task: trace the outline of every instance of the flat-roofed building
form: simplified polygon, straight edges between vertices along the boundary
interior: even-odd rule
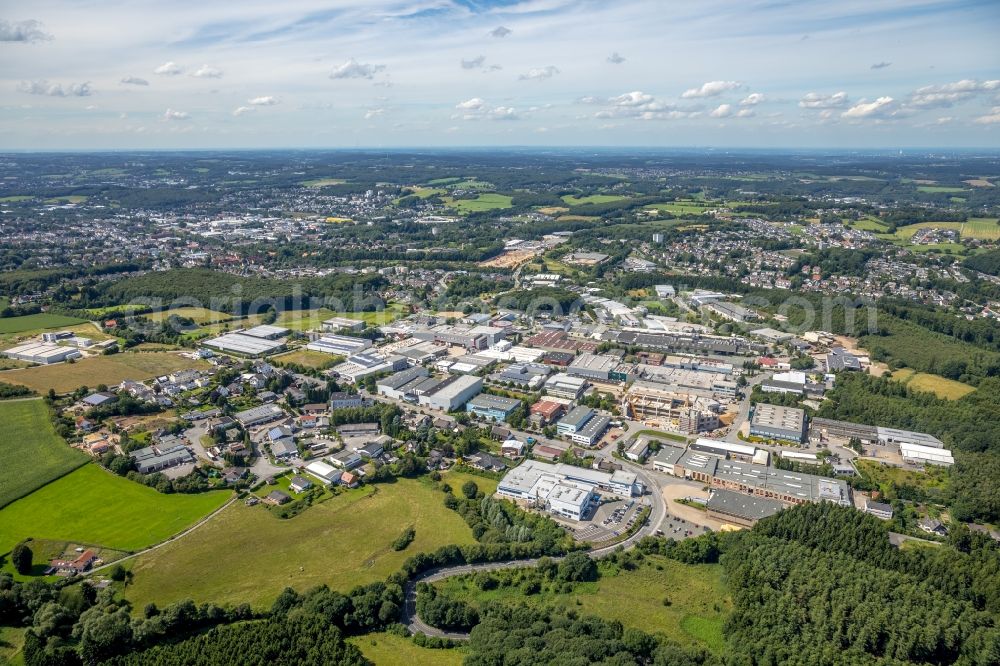
[[[282,327],[262,324],[242,331],[242,334],[252,337],[272,340],[276,340],[289,334],[290,330]]]
[[[466,403],[466,411],[481,418],[497,421],[506,421],[514,411],[520,407],[521,400],[488,394],[480,393]]]
[[[591,419],[595,413],[593,409],[583,406],[578,406],[571,410],[558,422],[557,429],[558,435],[563,436],[571,435],[583,428],[587,421]]]
[[[427,369],[421,366],[415,366],[380,379],[376,380],[376,389],[378,394],[394,399],[399,400],[403,399],[407,392],[406,387],[413,383],[428,377],[429,373]]]
[[[76,349],[49,343],[32,342],[13,347],[4,351],[4,355],[10,358],[38,364],[51,364],[81,358],[82,354]]]
[[[688,447],[692,450],[720,457],[751,462],[758,457],[759,452],[767,450],[759,449],[751,444],[734,443],[721,440],[705,438],[699,438]]]
[[[544,383],[544,389],[547,395],[575,400],[582,395],[588,384],[585,378],[572,376],[562,373],[555,373]]]
[[[239,412],[233,415],[234,419],[240,423],[245,428],[272,422],[286,417],[287,415],[281,408],[273,404],[266,404]]]
[[[305,471],[315,478],[326,484],[331,484],[339,482],[341,476],[343,471],[323,461],[315,461],[310,463],[305,467]]]
[[[593,495],[600,490],[626,497],[631,497],[642,492],[634,473],[621,471],[611,473],[559,463],[553,464],[532,460],[526,460],[519,465],[509,470],[498,484],[497,495],[532,507],[541,508],[576,521],[582,518]]]
[[[483,383],[481,378],[470,375],[457,375],[450,378],[431,394],[420,396],[418,404],[443,411],[453,411],[462,407],[469,400],[481,392]]]
[[[180,443],[169,446],[154,445],[133,451],[130,455],[135,464],[137,471],[142,474],[149,474],[183,464],[192,463],[196,460],[188,448]]]
[[[323,321],[321,325],[324,331],[333,332],[344,330],[357,331],[363,330],[365,326],[365,321],[358,319],[352,319],[344,317],[333,317]]]
[[[878,426],[877,431],[879,444],[885,445],[894,444],[898,445],[905,444],[917,445],[934,448],[943,448],[944,444],[941,440],[929,434]]]
[[[750,434],[754,436],[799,443],[803,442],[806,430],[806,416],[804,410],[797,408],[759,403],[755,405],[750,425]]]
[[[567,370],[568,375],[604,381],[608,381],[612,372],[617,368],[620,363],[620,359],[616,357],[612,356],[585,353],[578,356],[570,365]]]
[[[874,444],[878,442],[878,429],[874,426],[823,418],[814,417],[810,419],[809,434],[809,442],[817,444],[828,442],[846,443],[855,438],[863,444]]]
[[[685,448],[668,445],[661,445],[660,449],[654,453],[650,461],[654,470],[673,475],[678,475],[675,466],[680,459],[685,453]]]
[[[283,342],[265,337],[259,337],[248,335],[244,332],[235,332],[225,334],[203,342],[201,344],[214,350],[233,355],[252,357],[262,356],[276,353],[284,348]]]
[[[863,501],[864,512],[872,515],[883,520],[891,520],[894,512],[892,507],[890,504],[878,502],[866,497]]]
[[[371,341],[366,339],[340,335],[325,335],[307,344],[307,349],[347,357],[357,354],[371,347]]]
[[[949,466],[953,465],[955,461],[950,450],[942,448],[906,443],[899,443],[900,453],[904,462],[912,464],[932,464],[942,466]]]
[[[746,527],[751,527],[759,520],[775,514],[788,506],[779,501],[720,489],[713,490],[706,505],[706,511],[709,516],[716,519]]]
[[[565,406],[561,403],[555,401],[543,399],[531,406],[529,418],[539,425],[544,426],[552,423],[563,413]]]

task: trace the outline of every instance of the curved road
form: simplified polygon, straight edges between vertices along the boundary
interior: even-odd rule
[[[429,636],[457,640],[466,640],[471,636],[467,633],[449,632],[425,624],[416,613],[416,587],[419,582],[435,582],[456,576],[485,571],[530,567],[537,565],[539,558],[459,565],[429,570],[406,583],[404,587],[405,602],[402,612],[402,623],[413,633],[419,633]],[[655,532],[666,517],[666,505],[657,485],[651,482],[644,470],[625,461],[620,461],[633,469],[649,491],[652,508],[646,522],[634,534],[623,540],[611,545],[587,551],[590,557],[597,559],[608,556],[620,548],[630,549],[642,538]],[[563,557],[552,557],[557,563]]]

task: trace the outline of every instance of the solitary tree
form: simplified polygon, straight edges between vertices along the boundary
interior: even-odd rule
[[[462,488],[462,492],[465,497],[469,499],[473,499],[477,496],[478,492],[478,487],[475,482],[470,480],[463,484]]]
[[[33,552],[24,540],[15,546],[11,554],[11,559],[14,567],[17,572],[22,575],[27,575],[31,573],[33,562]]]

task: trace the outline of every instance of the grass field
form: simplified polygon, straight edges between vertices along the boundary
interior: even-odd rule
[[[919,229],[924,228],[953,229],[958,230],[962,238],[968,238],[984,240],[1000,240],[1000,226],[995,218],[971,218],[966,222],[923,222],[896,228],[896,233],[885,237],[908,241]]]
[[[0,203],[13,203],[26,201],[35,198],[31,195],[11,195],[13,196],[0,197]]]
[[[724,647],[722,626],[732,603],[722,579],[722,570],[720,565],[687,565],[659,556],[649,556],[637,570],[607,574],[602,566],[602,578],[596,582],[580,584],[570,593],[553,593],[548,591],[529,596],[523,595],[519,587],[503,587],[484,593],[467,577],[450,578],[436,585],[453,597],[474,602],[494,600],[576,610],[578,613],[594,615],[663,636],[685,645],[699,645],[719,654]],[[670,606],[664,605],[664,598],[670,599]]]
[[[18,500],[0,510],[0,553],[7,553],[18,542],[27,537],[42,539],[71,541],[104,546],[118,550],[135,551],[161,541],[181,531],[220,506],[232,495],[229,491],[194,494],[162,494],[152,489],[106,471],[95,464],[88,464]]]
[[[19,652],[23,646],[25,629],[10,627],[0,627],[0,664],[7,664],[24,663],[22,662],[15,662],[15,656],[20,657]],[[459,661],[453,663],[461,663],[461,658]],[[392,663],[390,662],[380,662],[383,663]]]
[[[864,217],[862,219],[850,222],[850,226],[855,229],[865,231],[870,231],[876,233],[884,233],[888,228],[876,218],[870,217]]]
[[[344,357],[307,349],[301,348],[296,350],[285,353],[272,357],[272,360],[279,363],[293,363],[307,367],[324,370],[329,368],[344,360]]]
[[[50,420],[46,403],[39,399],[7,401],[0,402],[0,458],[4,461],[0,468],[0,508],[28,494],[56,478],[86,463],[89,456],[68,446],[56,433]]]
[[[889,483],[898,486],[908,486],[927,491],[943,490],[947,486],[948,480],[948,472],[945,468],[928,466],[926,471],[917,471],[887,466],[883,467],[881,463],[870,460],[856,460],[855,463],[861,475],[877,484],[885,492]]]
[[[616,202],[628,198],[621,195],[613,195],[595,194],[586,196],[565,195],[561,197],[563,201],[572,206],[587,204],[599,204]]]
[[[361,312],[339,312],[323,308],[308,310],[291,310],[280,313],[275,325],[281,326],[297,331],[303,331],[321,328],[322,322],[333,317],[338,317],[363,321],[370,326],[374,326],[387,324],[409,313],[407,306],[399,303],[389,303],[383,311]]]
[[[348,642],[353,644],[361,650],[365,657],[378,666],[460,666],[466,653],[464,648],[444,649],[431,649],[418,646],[410,639],[386,633],[374,633],[361,636],[349,638]]]
[[[152,600],[161,605],[186,598],[223,603],[248,602],[259,608],[268,607],[284,587],[302,590],[322,583],[343,591],[359,584],[382,580],[397,570],[405,559],[416,552],[433,550],[442,545],[473,543],[471,532],[461,517],[443,506],[443,494],[424,481],[400,479],[395,483],[357,489],[317,504],[291,519],[280,519],[262,506],[248,507],[237,501],[205,526],[182,539],[133,560],[134,581],[126,595],[139,609]],[[389,546],[407,526],[415,526],[416,538],[406,550],[397,553]]]
[[[958,187],[939,186],[921,185],[916,188],[917,192],[930,193],[956,193],[967,192],[966,188]]]
[[[330,178],[318,178],[320,179],[315,179],[303,181],[300,184],[307,187],[318,188],[333,185],[337,185],[346,183],[346,181],[342,179]]]
[[[476,199],[463,199],[455,200],[449,197],[443,200],[452,208],[460,212],[465,213],[479,212],[500,209],[506,209],[512,206],[512,196],[493,193],[483,193],[478,195]]]
[[[62,196],[50,198],[45,200],[46,203],[56,204],[61,203],[66,203],[77,204],[86,202],[89,197],[82,195],[69,195],[65,196]]]
[[[656,210],[665,213],[669,213],[673,215],[700,215],[713,206],[689,201],[679,201],[677,202],[667,202],[645,206],[646,210]]]
[[[892,373],[892,378],[905,384],[914,390],[933,393],[940,398],[951,400],[956,400],[976,390],[975,387],[930,373],[917,372],[909,368],[903,368]]]
[[[54,314],[42,313],[14,317],[0,318],[0,334],[15,334],[61,328],[86,322],[86,320]]]
[[[127,379],[143,381],[156,376],[187,368],[210,368],[207,362],[189,359],[174,353],[166,352],[133,353],[127,352],[106,356],[97,356],[68,363],[11,370],[0,373],[0,380],[29,387],[40,393],[46,393],[51,387],[58,393],[70,392],[81,386],[95,387],[100,384],[115,385]]]
[[[162,321],[173,315],[190,319],[199,325],[213,324],[231,321],[235,318],[232,314],[216,311],[201,307],[183,307],[174,309],[150,313],[142,315],[152,321]]]

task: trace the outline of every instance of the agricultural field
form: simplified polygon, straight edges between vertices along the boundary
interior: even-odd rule
[[[320,329],[323,321],[335,317],[363,321],[370,326],[375,326],[387,324],[409,313],[407,306],[400,303],[389,303],[383,311],[358,312],[335,311],[324,308],[308,310],[289,310],[281,312],[274,324],[296,331],[304,331],[316,329]]]
[[[88,199],[88,197],[83,195],[69,195],[65,196],[62,196],[50,198],[45,200],[46,203],[55,204],[63,203],[76,204],[85,203]]]
[[[404,560],[415,552],[430,551],[442,545],[474,543],[471,532],[461,517],[443,506],[443,494],[426,481],[401,479],[396,482],[352,490],[315,505],[289,519],[281,519],[262,506],[249,507],[237,501],[204,527],[174,542],[131,561],[134,579],[126,595],[137,609],[149,602],[164,604],[187,598],[220,603],[250,602],[256,608],[268,607],[285,586],[303,590],[323,583],[345,591],[353,586],[384,579],[399,568]],[[397,553],[390,545],[408,526],[415,526],[416,538],[408,548]]]
[[[508,195],[504,195],[495,193],[483,193],[478,195],[475,199],[460,199],[456,200],[448,197],[443,200],[452,208],[462,213],[470,213],[501,209],[506,209],[512,207],[512,197]]]
[[[586,204],[597,204],[610,203],[624,200],[629,197],[618,195],[613,195],[595,194],[586,196],[567,195],[561,196],[562,200],[570,206],[576,206]]]
[[[958,187],[941,186],[933,185],[921,185],[916,188],[917,192],[928,193],[958,193],[967,192],[966,188]]]
[[[0,318],[0,335],[13,334],[22,334],[30,332],[39,332],[52,329],[58,329],[87,322],[86,320],[61,315],[45,313],[26,315],[12,317]]]
[[[895,234],[883,236],[886,238],[907,241],[921,228],[953,229],[958,230],[961,237],[983,240],[1000,240],[1000,226],[995,218],[971,218],[966,222],[923,222],[897,228]]]
[[[270,359],[278,363],[292,363],[306,367],[324,370],[329,368],[344,360],[344,357],[307,349],[301,348],[296,350],[274,356]]]
[[[22,400],[0,401],[0,458],[4,461],[0,468],[0,508],[88,462],[89,456],[72,448],[57,435],[49,418],[48,408],[41,398]]]
[[[903,368],[892,373],[892,379],[903,383],[914,390],[933,393],[940,398],[950,400],[956,400],[976,390],[973,386],[939,376],[939,375],[921,372],[917,372],[910,368]]]
[[[190,359],[172,352],[125,352],[106,356],[96,356],[79,360],[73,363],[64,363],[5,371],[0,377],[2,381],[26,386],[40,393],[47,393],[51,387],[58,393],[68,393],[82,386],[94,387],[100,384],[115,385],[127,379],[142,381],[164,374],[187,368],[207,369],[211,366],[205,361]]]
[[[32,195],[11,195],[13,196],[0,197],[0,203],[14,203],[26,201],[30,200],[34,198]]]
[[[361,650],[365,657],[378,666],[396,666],[404,664],[408,666],[461,666],[465,653],[464,648],[442,649],[434,649],[417,646],[411,639],[383,632],[349,638],[347,642],[351,643]]]
[[[200,326],[209,325],[228,322],[236,318],[234,315],[201,307],[194,307],[190,306],[140,315],[152,321],[160,322],[165,320],[171,316],[176,316],[190,319]]]
[[[859,220],[853,220],[848,223],[851,228],[863,231],[869,231],[875,233],[882,233],[886,232],[887,228],[883,223],[876,218],[870,217],[865,217]]]
[[[87,464],[3,508],[0,512],[0,553],[7,553],[18,542],[27,537],[56,541],[67,541],[98,545],[122,551],[136,551],[162,541],[190,526],[224,504],[232,495],[228,490],[194,494],[162,494],[153,489],[108,472],[95,464]]]
[[[645,206],[645,210],[653,210],[677,216],[692,215],[700,215],[713,206],[691,201],[678,201],[674,202],[666,202]]]
[[[342,179],[330,178],[318,178],[320,179],[315,179],[303,181],[300,184],[306,187],[314,188],[318,188],[335,185],[345,184],[347,182]]]
[[[548,591],[528,596],[524,595],[519,587],[503,587],[483,592],[467,577],[450,578],[435,585],[450,596],[474,603],[497,601],[561,608],[621,622],[627,627],[634,627],[683,644],[703,647],[720,654],[724,646],[722,626],[733,603],[722,580],[721,565],[687,565],[659,556],[648,556],[636,570],[615,572],[601,566],[602,576],[597,582],[577,584],[571,593],[555,593]]]

